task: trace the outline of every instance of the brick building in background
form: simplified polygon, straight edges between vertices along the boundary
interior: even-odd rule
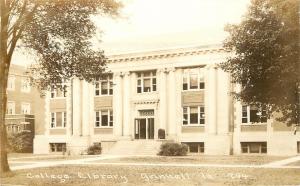
[[[19,132],[26,131],[31,132],[33,136],[37,130],[38,131],[40,126],[44,124],[45,111],[44,110],[44,98],[40,97],[40,92],[35,88],[30,86],[28,75],[24,72],[26,72],[26,68],[22,66],[15,65],[11,65],[9,73],[7,89],[7,106],[5,120],[6,127],[8,135],[11,135]]]

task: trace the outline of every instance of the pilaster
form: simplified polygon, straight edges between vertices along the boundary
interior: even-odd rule
[[[208,128],[208,133],[211,134],[217,134],[217,106],[216,108],[217,100],[217,76],[216,69],[212,64],[205,68],[207,68],[207,73],[205,85],[206,85],[205,98],[205,109],[206,109],[205,113],[206,117],[205,117],[207,121],[206,120],[206,125]]]
[[[175,70],[177,70],[173,67],[174,68],[168,68],[169,75],[168,76],[167,82],[168,90],[168,103],[167,107],[168,113],[168,132],[167,130],[168,138],[170,139],[174,139],[176,136],[176,117],[179,117],[177,116],[176,115],[176,91]]]
[[[113,89],[113,108],[114,124],[113,131],[115,136],[118,137],[122,136],[123,134],[123,86],[122,77],[120,72],[116,72],[115,74],[114,72],[113,81],[114,86]]]
[[[130,111],[130,89],[131,91],[130,82],[130,72],[123,72],[123,78],[124,88],[123,92],[124,97],[123,104],[123,114],[124,112],[123,119],[123,136],[127,136],[126,137],[130,135],[130,130],[129,132],[130,126],[130,120],[131,116]]]
[[[166,80],[167,72],[165,68],[158,70],[159,84],[159,89],[158,87],[159,95],[159,128],[164,129],[167,134],[167,84]]]

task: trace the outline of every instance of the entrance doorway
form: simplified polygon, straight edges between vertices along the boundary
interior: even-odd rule
[[[135,139],[154,139],[154,118],[138,118],[140,119],[135,119]]]

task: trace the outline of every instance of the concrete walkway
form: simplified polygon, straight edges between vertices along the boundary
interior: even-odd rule
[[[134,155],[130,156],[126,155],[101,155],[99,156],[81,159],[68,160],[52,161],[13,161],[9,160],[10,163],[20,163],[26,165],[11,166],[11,170],[31,169],[34,168],[50,167],[62,165],[99,165],[97,166],[103,165],[126,166],[150,166],[173,167],[207,167],[230,168],[269,168],[292,169],[300,169],[300,166],[286,166],[286,165],[300,160],[300,156],[297,156],[286,159],[265,164],[261,165],[255,165],[233,164],[206,164],[184,163],[146,163],[148,162],[142,163],[121,163],[123,162],[117,163],[95,162],[95,161],[111,159],[115,159],[129,157],[154,157],[152,156],[140,156]]]
[[[36,161],[38,162],[33,164],[14,166],[10,166],[11,170],[15,170],[28,169],[46,167],[51,167],[61,165],[66,165],[79,164],[83,164],[87,162],[102,160],[111,159],[113,159],[127,157],[129,156],[115,156],[109,155],[105,156],[101,155],[103,156],[98,156],[89,158],[79,159],[69,160],[51,161]],[[9,163],[13,163],[15,162],[20,163],[24,163],[24,164],[28,163],[32,163],[32,161],[10,161],[9,159]]]
[[[284,166],[294,162],[300,161],[300,156],[298,156],[300,155],[296,156],[282,160],[272,162],[264,165],[264,166],[268,167],[271,167]]]

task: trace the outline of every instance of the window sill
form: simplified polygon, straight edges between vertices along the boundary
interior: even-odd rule
[[[256,126],[267,125],[267,123],[265,122],[263,123],[242,123],[241,126]]]
[[[135,93],[138,95],[149,94],[153,94],[158,92],[156,91],[150,91],[152,92],[147,92]]]
[[[105,126],[101,127],[94,127],[94,129],[113,129],[113,126],[109,127]]]
[[[54,127],[52,128],[48,128],[51,129],[66,129],[66,127]]]
[[[205,91],[205,89],[191,89],[189,90],[182,90],[182,92],[190,92],[201,91]]]
[[[193,125],[189,124],[191,125],[182,125],[182,127],[205,127],[205,124],[197,124]]]
[[[96,95],[93,97],[107,97],[112,96],[114,95]]]

